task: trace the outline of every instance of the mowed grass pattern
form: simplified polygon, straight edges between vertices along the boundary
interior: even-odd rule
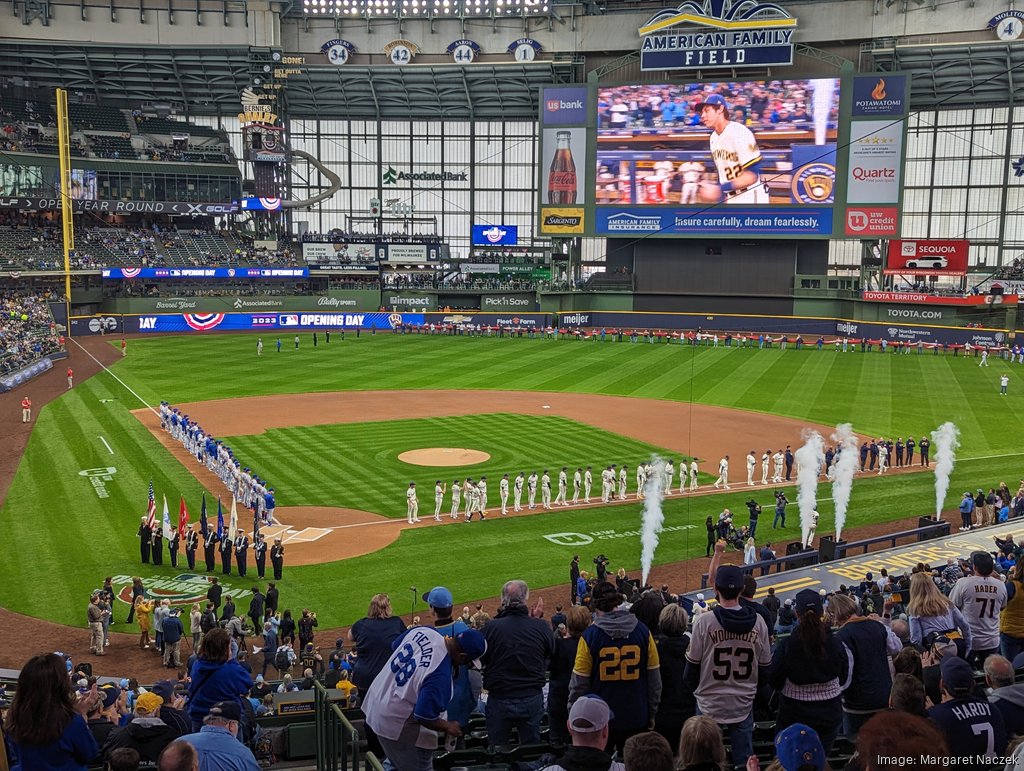
[[[828,424],[850,419],[861,431],[919,436],[949,418],[961,426],[963,446],[945,505],[954,506],[963,490],[1020,479],[1021,370],[997,362],[987,370],[961,358],[802,351],[758,351],[566,341],[456,339],[352,335],[313,350],[306,335],[300,352],[274,353],[272,337],[262,360],[255,358],[255,336],[203,336],[131,341],[129,355],[114,371],[150,403],[315,390],[418,388],[493,388],[594,392],[699,401],[796,416]],[[17,611],[83,627],[88,593],[111,573],[163,578],[181,573],[168,567],[140,570],[136,532],[150,478],[175,517],[178,493],[184,494],[195,521],[202,490],[191,474],[127,411],[141,405],[109,374],[99,374],[42,409],[0,518],[6,558],[0,562],[0,604]],[[571,553],[609,553],[615,567],[639,567],[638,503],[404,532],[394,545],[366,557],[299,568],[287,566],[281,594],[288,607],[316,606],[323,625],[347,623],[362,615],[373,591],[389,591],[399,610],[408,610],[409,586],[449,585],[459,602],[497,594],[502,580],[516,574],[536,586],[564,583]],[[281,487],[282,503],[316,502],[342,495],[347,505],[375,510],[372,500],[387,501],[387,514],[404,514],[402,493],[410,478],[427,483],[420,510],[431,506],[433,480],[477,475],[475,466],[439,471],[402,465],[393,457],[411,446],[469,445],[474,432],[494,459],[480,466],[492,480],[490,501],[497,501],[497,479],[504,470],[576,463],[632,462],[649,447],[559,418],[479,417],[371,424],[295,428],[232,440],[242,456],[277,457],[273,481]],[[935,509],[932,475],[859,478],[854,488],[848,527],[930,513]],[[668,526],[655,565],[704,555],[703,518],[730,506],[744,522],[748,488],[736,487],[727,495],[669,500],[665,505]],[[767,511],[759,535],[781,544],[800,537],[795,504],[785,532],[771,533]],[[80,470],[116,466],[102,499]],[[583,533],[595,541],[583,548],[559,546],[543,536],[563,532]],[[821,500],[819,535],[834,528],[830,502]],[[1010,396],[998,398],[998,374],[1011,373]],[[349,464],[363,475],[354,486],[342,466]],[[211,517],[215,515],[217,490],[207,492]],[[390,462],[395,486],[379,476]],[[763,505],[771,502],[770,489],[755,493]],[[364,455],[353,454],[351,441],[363,442]],[[831,490],[823,483],[818,494],[825,500]],[[110,456],[99,437],[104,437],[115,452]]]
[[[790,349],[786,351],[599,342],[380,335],[348,336],[343,343],[335,334],[330,345],[311,346],[310,335],[303,334],[301,349],[274,352],[273,338],[265,338],[265,355],[255,357],[255,335],[182,336],[132,342],[129,356],[114,367],[151,404],[163,399],[176,402],[266,394],[317,391],[451,388],[582,392],[692,401],[789,416],[826,424],[849,422],[867,435],[922,436],[949,419],[961,427],[964,457],[1019,452],[1018,437],[1024,429],[1024,410],[1016,407],[1024,397],[1024,367],[993,360],[991,367],[979,369],[977,360],[928,353],[904,355]],[[998,376],[1004,371],[1011,376],[1009,397],[998,397]]]
[[[333,505],[360,509],[395,517],[406,517],[405,491],[410,481],[417,483],[421,517],[434,511],[434,484],[439,478],[450,488],[452,480],[487,476],[489,506],[498,505],[498,486],[501,475],[549,471],[552,482],[552,500],[557,493],[557,475],[562,466],[568,466],[569,485],[575,468],[593,465],[595,479],[606,465],[626,463],[630,468],[630,488],[635,486],[635,462],[666,451],[562,417],[491,414],[467,417],[452,417],[274,429],[258,435],[227,438],[236,455],[260,471],[266,470],[278,492],[278,505]],[[492,457],[482,464],[454,467],[428,467],[409,464],[397,459],[400,452],[430,447],[467,448],[485,451]],[[450,493],[445,496],[444,513],[450,510]]]

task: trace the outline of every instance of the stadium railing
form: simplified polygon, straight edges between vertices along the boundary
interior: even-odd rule
[[[316,752],[316,766],[318,771],[359,771],[360,734],[343,713],[338,705],[329,701],[328,691],[320,682],[314,684]]]

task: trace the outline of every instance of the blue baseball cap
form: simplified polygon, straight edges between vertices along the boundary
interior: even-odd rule
[[[452,608],[454,604],[451,592],[446,588],[442,586],[437,586],[422,595],[422,599],[432,608]]]
[[[696,106],[697,111],[700,112],[704,107],[709,105],[720,106],[728,110],[729,108],[725,98],[718,94],[711,94]]]
[[[475,668],[481,668],[480,658],[487,652],[487,644],[485,638],[478,630],[468,629],[457,634],[454,639],[460,649],[472,663]]]
[[[808,726],[803,724],[793,724],[777,734],[775,741],[777,757],[785,771],[797,771],[809,765],[818,771],[825,769],[826,755],[822,744],[816,732]]]

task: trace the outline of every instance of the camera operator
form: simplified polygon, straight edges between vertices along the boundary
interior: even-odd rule
[[[758,521],[762,508],[752,497],[746,503],[749,513],[749,537],[756,538],[756,532]]]
[[[605,555],[600,554],[592,560],[596,567],[597,581],[599,583],[607,580],[607,572],[609,561]]]
[[[775,507],[775,514],[773,522],[773,530],[777,527],[781,520],[781,526],[785,529],[785,512],[788,501],[784,491],[776,490],[774,494],[776,502]]]

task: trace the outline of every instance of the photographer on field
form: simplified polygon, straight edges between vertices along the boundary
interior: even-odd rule
[[[608,558],[604,554],[599,554],[592,560],[595,565],[597,582],[599,583],[607,580],[607,574],[609,562]]]

